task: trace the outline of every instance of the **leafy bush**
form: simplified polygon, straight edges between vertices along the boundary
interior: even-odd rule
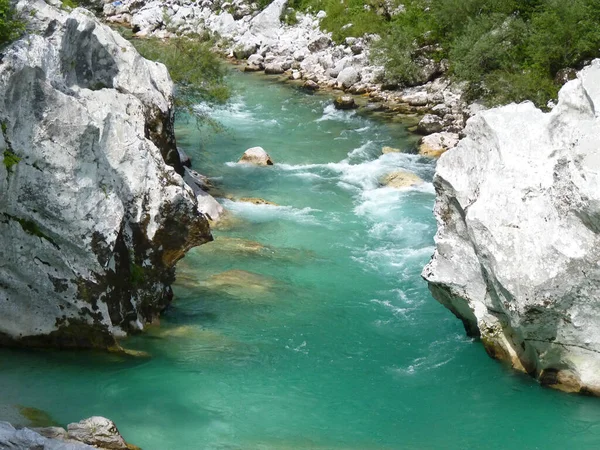
[[[225,103],[230,97],[230,90],[225,81],[226,70],[219,58],[211,49],[211,43],[199,37],[178,37],[163,41],[155,38],[147,39],[135,39],[131,41],[143,57],[165,64],[176,86],[175,99],[175,106],[179,112],[191,113],[203,120],[215,125],[207,116],[199,116],[199,113],[193,109],[194,105],[202,101],[213,103]]]
[[[559,87],[553,80],[562,68],[579,66],[589,59],[600,55],[600,0],[406,0],[406,11],[389,22],[389,30],[373,54],[375,61],[384,64],[387,79],[409,85],[414,81],[415,71],[414,62],[417,57],[424,55],[432,59],[447,58],[451,73],[457,80],[469,82],[468,94],[472,97],[480,97],[492,104],[529,99],[542,106],[556,96]]]
[[[0,48],[18,38],[25,30],[25,23],[19,18],[9,0],[0,0]]]

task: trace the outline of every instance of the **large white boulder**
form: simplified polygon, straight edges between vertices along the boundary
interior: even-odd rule
[[[240,159],[238,163],[251,164],[251,165],[264,166],[273,165],[273,161],[267,152],[261,147],[253,147],[246,150]]]
[[[0,116],[4,164],[0,164],[0,344],[69,347],[114,347],[116,337],[144,328],[144,324],[154,320],[171,300],[175,263],[190,248],[211,239],[206,218],[198,211],[196,197],[184,182],[173,131],[172,84],[165,66],[142,59],[132,45],[81,8],[68,13],[39,0],[23,0],[17,5],[24,17],[29,17],[31,33],[4,50],[0,66]]]
[[[435,212],[438,223],[435,254],[423,272],[433,295],[462,320],[468,333],[480,337],[489,354],[538,379],[543,383],[566,391],[600,394],[600,116],[600,60],[596,60],[561,90],[558,104],[551,113],[543,113],[530,103],[514,104],[482,112],[468,121],[465,138],[452,150],[440,156],[434,181],[437,193]]]
[[[340,71],[337,77],[337,81],[338,85],[346,89],[350,87],[359,81],[360,81],[360,75],[358,71],[353,67],[347,67]]]
[[[276,39],[281,31],[281,23],[280,18],[284,9],[287,4],[287,0],[274,0],[272,3],[250,21],[250,31],[254,34],[269,40]]]

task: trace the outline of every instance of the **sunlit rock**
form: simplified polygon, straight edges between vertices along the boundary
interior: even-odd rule
[[[600,61],[596,60],[561,89],[557,106],[549,113],[543,113],[531,103],[514,104],[481,112],[468,121],[465,138],[453,150],[442,155],[438,162],[434,182],[437,194],[435,213],[438,224],[435,254],[423,273],[435,298],[462,320],[468,335],[479,336],[489,354],[538,379],[542,383],[565,391],[600,394],[600,264],[600,119],[597,112],[600,106]]]
[[[260,166],[268,166],[273,165],[273,161],[267,152],[261,147],[254,147],[245,151],[243,155],[238,162],[241,163],[250,164]]]
[[[404,188],[418,185],[423,183],[423,180],[417,175],[411,172],[399,170],[386,175],[381,179],[381,183],[385,186],[395,188]]]

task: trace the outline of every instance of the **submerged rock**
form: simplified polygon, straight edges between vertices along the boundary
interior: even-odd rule
[[[540,380],[542,384],[571,392],[600,394],[600,264],[600,153],[598,149],[600,134],[600,59],[595,61],[561,89],[558,104],[551,113],[543,113],[531,103],[515,104],[482,112],[468,121],[465,137],[454,150],[440,156],[434,182],[437,194],[435,213],[438,224],[435,254],[423,272],[433,296],[462,320],[468,335],[479,336],[490,356],[502,360]]]
[[[208,253],[223,254],[236,253],[253,255],[260,254],[266,251],[273,252],[269,248],[258,242],[254,241],[237,238],[223,237],[217,237],[214,241],[200,247],[196,251],[196,253],[204,254]]]
[[[0,146],[5,159],[0,169],[0,345],[110,348],[116,345],[115,338],[143,328],[145,323],[153,321],[171,301],[175,262],[190,248],[211,239],[206,218],[198,211],[196,197],[182,179],[183,170],[173,134],[172,84],[165,66],[142,59],[133,46],[82,8],[68,13],[42,1],[24,0],[17,5],[28,19],[31,33],[4,49],[0,65],[0,120],[2,127]]]
[[[265,200],[265,199],[254,197],[242,197],[244,198],[239,198],[237,201],[241,202],[250,203],[257,205],[268,205],[277,206],[277,204],[273,202]]]
[[[241,163],[250,164],[260,166],[268,166],[273,165],[273,161],[267,152],[261,147],[254,147],[245,151],[243,155],[238,162]]]
[[[345,110],[353,109],[357,107],[357,106],[353,97],[349,95],[338,96],[334,101],[334,105],[336,109]]]
[[[275,281],[268,277],[255,273],[242,270],[230,270],[211,276],[200,284],[205,288],[220,291],[242,300],[250,300],[254,301],[269,298],[275,285]]]
[[[382,178],[381,183],[385,186],[395,188],[402,188],[414,186],[423,183],[423,180],[417,175],[411,172],[399,170],[400,171],[395,171],[387,175]]]
[[[396,153],[400,153],[403,151],[400,149],[394,148],[389,146],[385,146],[383,147],[382,148],[382,154]]]

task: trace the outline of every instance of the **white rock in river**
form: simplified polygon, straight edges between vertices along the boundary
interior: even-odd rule
[[[128,42],[81,8],[67,13],[42,1],[22,0],[17,7],[28,20],[31,33],[5,49],[0,64],[0,117],[5,165],[0,163],[0,344],[69,347],[109,347],[115,345],[115,337],[142,328],[167,306],[173,294],[169,286],[174,278],[174,264],[190,248],[211,239],[206,219],[197,209],[197,201],[191,189],[184,183],[173,131],[172,85],[165,66],[144,60]]]
[[[469,335],[480,336],[488,353],[537,378],[543,383],[566,391],[600,394],[600,116],[600,60],[596,60],[560,90],[559,102],[552,112],[544,114],[530,103],[515,104],[482,112],[468,121],[465,138],[452,150],[440,157],[435,178],[437,197],[435,212],[438,223],[435,254],[423,273],[435,298],[461,319]]]
[[[261,147],[254,147],[246,150],[238,162],[241,163],[250,164],[260,166],[268,166],[273,165],[273,161],[267,152]]]

